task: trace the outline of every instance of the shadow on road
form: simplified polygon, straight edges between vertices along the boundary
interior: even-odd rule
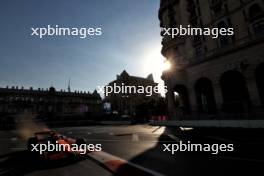
[[[64,159],[53,161],[47,161],[41,160],[36,158],[27,151],[20,151],[22,152],[17,152],[6,155],[0,157],[0,175],[3,176],[22,176],[24,175],[32,172],[38,170],[52,169],[74,164],[80,161],[82,159],[75,159],[75,160],[71,158]]]
[[[156,146],[133,158],[129,162],[142,166],[145,168],[151,169],[154,173],[149,173],[140,171],[140,169],[134,169],[128,164],[124,165],[118,169],[117,175],[124,176],[122,175],[130,176],[135,175],[139,176],[144,175],[156,175],[157,173],[161,173],[161,175],[169,175],[173,176],[178,175],[198,175],[196,176],[205,175],[237,175],[249,173],[251,175],[256,175],[253,173],[257,173],[261,171],[264,165],[263,156],[261,150],[258,151],[261,156],[257,158],[262,158],[262,161],[258,160],[250,159],[246,159],[242,157],[238,157],[240,153],[242,156],[251,154],[254,147],[260,148],[261,147],[255,144],[242,143],[238,143],[236,149],[244,154],[237,152],[235,157],[231,155],[234,153],[221,153],[214,155],[210,153],[206,152],[177,152],[173,154],[169,152],[163,152],[164,148],[163,144],[174,144],[178,142],[171,139],[167,134],[172,132],[167,128],[163,134],[159,138],[159,140]],[[195,131],[194,134],[182,132],[182,133],[178,135],[182,141],[190,140],[192,144],[193,143],[200,143],[202,144],[207,143],[211,144],[216,143],[225,143],[222,141],[218,141],[215,139],[207,138],[203,133],[203,135]],[[241,137],[238,132],[238,137]],[[264,143],[261,143],[262,148]],[[208,135],[209,130],[206,134]]]

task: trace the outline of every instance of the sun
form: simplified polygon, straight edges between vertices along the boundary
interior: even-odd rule
[[[166,71],[171,69],[171,64],[168,60],[164,60],[163,63],[163,71]]]
[[[162,56],[160,52],[160,48],[158,46],[157,48],[153,48],[149,50],[145,53],[144,59],[143,68],[145,74],[149,74],[152,73],[155,79],[160,79],[162,72],[167,70],[171,69],[171,63]]]
[[[163,69],[163,59],[159,51],[160,50],[154,49],[150,50],[147,50],[143,59],[143,70],[145,74],[149,74],[152,73],[155,79],[156,77],[156,79],[160,76],[161,76]]]
[[[160,51],[160,47],[153,47],[150,49],[146,50],[146,51],[143,57],[143,62],[142,64],[143,68],[142,68],[144,75],[148,75],[152,73],[154,78],[154,81],[158,83],[159,83],[160,92],[164,93],[163,87],[164,83],[162,79],[161,78],[162,72],[171,68],[171,64],[167,61],[165,59],[161,54]]]

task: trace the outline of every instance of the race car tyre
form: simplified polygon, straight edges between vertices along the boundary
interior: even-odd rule
[[[86,144],[86,140],[83,138],[79,138],[76,140],[76,144],[79,146],[82,144]]]

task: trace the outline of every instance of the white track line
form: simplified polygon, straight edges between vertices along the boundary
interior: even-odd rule
[[[167,136],[174,140],[178,142],[180,142],[180,139],[177,137],[171,134],[167,134]]]
[[[157,172],[143,167],[125,160],[116,156],[110,154],[102,151],[98,152],[93,152],[86,154],[95,160],[109,168],[110,170],[114,172],[118,172],[118,169],[124,165],[129,165],[135,168],[145,172],[154,176],[165,176],[162,174]],[[110,167],[109,164],[109,163],[112,163]]]
[[[133,135],[132,133],[132,141],[134,142],[138,142],[139,141],[139,137],[138,134],[134,133]]]

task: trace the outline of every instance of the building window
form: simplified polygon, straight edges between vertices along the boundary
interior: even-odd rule
[[[263,33],[264,29],[264,22],[263,18],[264,16],[264,12],[261,7],[257,4],[254,4],[250,6],[248,12],[248,17],[249,21],[252,26],[254,34],[255,33]]]
[[[181,111],[182,112],[184,113],[182,114],[186,114],[190,113],[190,112],[189,95],[186,86],[182,85],[176,85],[174,88],[173,97],[174,95],[174,101],[176,109]]]
[[[223,47],[229,45],[231,42],[231,38],[229,36],[225,35],[219,35],[219,43],[220,47]],[[224,21],[222,21],[218,23],[217,27],[218,29],[222,28],[226,28],[227,30],[228,26]]]
[[[264,63],[262,63],[256,68],[255,73],[256,82],[260,98],[261,102],[262,102],[262,106],[264,106],[264,81],[263,77],[264,73]]]
[[[222,91],[223,99],[224,100],[223,107],[224,111],[228,112],[229,113],[239,113],[248,112],[250,107],[250,102],[249,93],[247,87],[246,81],[243,75],[239,72],[234,70],[231,70],[226,72],[221,76],[220,83]]]
[[[259,22],[258,22],[252,25],[253,28],[255,33],[263,33],[264,31],[264,20]]]
[[[223,3],[222,0],[211,0],[211,7],[215,14],[220,14],[222,10]]]
[[[251,22],[255,21],[259,19],[263,18],[264,14],[262,9],[261,8],[258,4],[254,4],[250,6],[249,9],[248,13],[249,19]]]
[[[198,108],[199,113],[212,113],[216,112],[216,105],[215,101],[213,88],[211,80],[210,80],[207,78],[203,77],[203,78],[198,79],[195,85],[196,98],[197,102]]]

